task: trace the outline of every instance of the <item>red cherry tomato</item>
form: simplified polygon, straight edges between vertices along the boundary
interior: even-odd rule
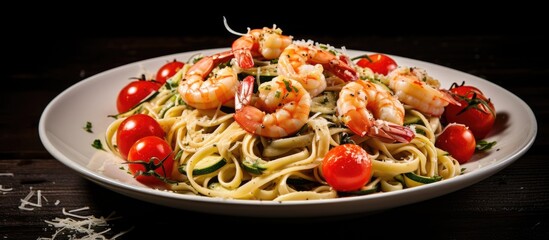
[[[152,93],[158,90],[161,85],[155,82],[142,79],[133,81],[128,84],[123,88],[120,91],[117,98],[117,109],[119,113],[123,113],[128,111],[139,103]]]
[[[363,68],[369,68],[375,73],[386,75],[391,71],[397,67],[397,64],[395,60],[394,60],[390,57],[384,54],[380,54],[376,53],[377,54],[372,54],[367,57],[369,58],[361,58],[357,63],[357,65]]]
[[[475,151],[476,141],[472,131],[468,129],[468,127],[462,124],[451,123],[444,128],[443,132],[438,135],[435,142],[435,146],[449,153],[453,157],[461,164],[468,162],[471,158]]]
[[[337,191],[354,191],[359,189],[369,182],[372,172],[372,165],[371,160],[367,152],[359,146],[354,144],[344,144],[331,149],[325,156],[322,163],[322,173],[327,183]]]
[[[135,179],[147,185],[158,185],[164,183],[159,177],[167,179],[171,179],[174,161],[171,147],[164,139],[156,136],[148,136],[140,139],[133,144],[129,152],[128,157],[128,162],[135,162],[129,164],[129,171],[133,174],[146,172],[153,169],[148,169],[144,164],[136,163],[136,161],[142,161],[146,163],[153,161],[154,163],[154,170],[160,177],[153,176],[139,175]],[[151,166],[149,163],[147,166]],[[164,161],[160,164],[163,159]]]
[[[476,139],[483,139],[492,129],[495,122],[496,114],[493,103],[477,88],[472,86],[462,85],[460,86],[450,88],[450,91],[455,99],[462,105],[460,106],[449,104],[445,109],[444,117],[448,123],[454,122],[463,124],[468,126],[473,133]]]
[[[165,136],[165,132],[156,120],[150,116],[145,114],[136,114],[130,116],[121,122],[118,128],[116,137],[117,143],[116,143],[120,154],[127,160],[129,150],[135,142],[140,139],[147,136],[157,136],[162,138]]]
[[[183,68],[184,64],[183,62],[180,62],[174,59],[174,60],[165,64],[161,67],[159,68],[157,72],[155,81],[160,82],[158,83],[164,84],[167,80],[168,79],[174,75],[182,68]]]
[[[454,84],[450,89],[451,92],[455,94],[461,95],[461,96],[470,94],[471,93],[476,93],[480,95],[484,96],[481,90],[476,87],[469,85],[464,85],[464,83],[461,85]]]

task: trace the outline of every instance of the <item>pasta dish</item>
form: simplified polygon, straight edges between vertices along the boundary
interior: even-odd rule
[[[441,116],[448,105],[460,105],[426,70],[412,66],[397,66],[386,73],[358,65],[356,60],[365,56],[347,56],[345,49],[309,40],[297,40],[291,36],[282,34],[282,29],[274,27],[248,30],[232,43],[231,50],[211,55],[196,55],[184,60],[182,67],[155,91],[130,109],[112,116],[116,118],[105,131],[105,151],[124,160],[123,171],[151,187],[170,190],[179,193],[233,199],[285,201],[323,199],[396,191],[453,178],[463,173],[459,161],[434,143],[447,124]],[[138,154],[137,139],[128,144],[121,136],[123,127],[129,128],[124,121],[135,115],[148,115],[161,127],[159,137],[169,145],[169,155],[146,157]]]

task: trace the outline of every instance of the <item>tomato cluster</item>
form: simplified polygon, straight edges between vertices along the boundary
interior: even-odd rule
[[[496,115],[493,103],[477,88],[472,86],[461,84],[463,85],[457,85],[453,84],[449,91],[460,104],[460,105],[451,104],[446,107],[444,117],[450,123],[455,122],[467,125],[474,135],[476,139],[481,139],[485,138],[492,128],[495,122]]]
[[[174,163],[173,154],[170,144],[165,139],[165,131],[157,121],[151,116],[144,114],[135,114],[128,117],[121,122],[117,130],[116,137],[116,142],[118,150],[121,156],[128,161],[129,165],[128,169],[132,174],[136,175],[136,179],[144,184],[152,186],[157,185],[161,185],[171,177]],[[175,60],[167,63],[158,69],[155,80],[146,80],[144,76],[137,80],[131,82],[124,87],[119,93],[117,99],[117,109],[120,114],[128,111],[133,108],[154,92],[158,91],[161,86],[184,66],[184,63]]]
[[[493,103],[486,97],[484,93],[474,86],[466,85],[463,83],[460,85],[454,84],[450,87],[449,91],[452,96],[459,104],[449,104],[445,109],[443,117],[448,124],[437,138],[435,145],[441,149],[446,151],[461,163],[465,163],[469,161],[477,148],[478,141],[484,139],[492,129],[495,122],[496,112]]]
[[[138,79],[131,82],[121,89],[117,97],[117,109],[119,113],[123,113],[128,111],[137,105],[147,97],[158,90],[167,80],[178,72],[184,65],[184,63],[174,59],[174,60],[165,64],[159,68],[156,74],[156,79],[148,79],[143,75]]]
[[[118,128],[116,137],[117,141],[117,145],[119,152],[123,158],[128,158],[128,154],[130,150],[136,141],[144,137],[149,136],[157,136],[163,138],[165,133],[161,126],[155,119],[148,115],[144,114],[136,114],[128,117],[122,121]]]

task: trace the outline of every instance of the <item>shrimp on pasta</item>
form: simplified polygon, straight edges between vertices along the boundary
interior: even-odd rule
[[[294,43],[286,48],[282,53],[278,61],[278,72],[279,74],[299,81],[308,92],[314,97],[324,91],[327,85],[325,77],[323,73],[325,69],[345,81],[352,81],[358,79],[357,74],[355,69],[329,51],[321,49],[320,47],[313,45],[312,41],[307,42],[301,41],[294,41]]]
[[[184,102],[190,106],[200,109],[214,109],[234,98],[238,82],[237,74],[229,67],[222,68],[210,77],[208,77],[214,68],[221,63],[229,60],[234,57],[234,53],[231,50],[214,55],[204,57],[194,64],[187,72],[183,80],[178,87],[178,91]]]
[[[244,69],[250,68],[254,66],[254,57],[256,58],[260,57],[267,60],[277,59],[281,53],[287,46],[291,44],[293,37],[291,36],[282,35],[282,30],[275,25],[271,28],[264,27],[260,29],[249,30],[247,34],[240,34],[230,30],[225,19],[225,25],[228,30],[236,34],[243,35],[232,43],[232,49],[239,66]]]
[[[449,104],[460,104],[453,97],[446,92],[439,89],[440,83],[428,75],[424,69],[412,67],[413,68],[400,66],[388,74],[389,82],[389,87],[394,91],[397,98],[404,103],[412,106],[420,111],[429,115],[438,117],[442,115],[445,106]]]
[[[277,76],[270,81],[262,84],[258,87],[259,91],[259,95],[255,103],[250,102],[249,91],[244,90],[243,96],[238,97],[236,101],[243,101],[236,104],[237,108],[234,117],[241,127],[251,133],[272,138],[280,138],[293,134],[306,124],[310,112],[311,98],[309,94],[299,82],[283,76]],[[248,77],[243,82],[245,89],[253,89],[254,78]]]
[[[347,83],[340,92],[337,102],[337,111],[344,124],[350,128],[354,133],[360,136],[368,135],[390,141],[409,142],[415,135],[409,128],[402,126],[405,112],[401,103],[382,87],[369,81],[357,80],[357,81]]]

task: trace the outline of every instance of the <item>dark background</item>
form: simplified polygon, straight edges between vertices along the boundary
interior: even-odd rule
[[[498,34],[515,35],[519,34],[538,35],[544,34],[545,18],[544,7],[525,1],[510,4],[479,4],[474,1],[444,2],[439,4],[415,2],[406,3],[361,1],[353,3],[340,1],[327,4],[317,3],[300,3],[296,1],[276,2],[265,2],[265,7],[257,2],[247,3],[243,1],[219,4],[206,1],[199,2],[159,3],[104,4],[100,2],[87,3],[70,3],[58,6],[50,3],[29,4],[21,2],[5,11],[12,13],[2,15],[4,30],[15,34],[6,35],[5,39],[21,36],[34,36],[38,40],[66,37],[150,36],[227,35],[223,25],[222,16],[226,16],[232,28],[242,33],[247,27],[256,28],[276,24],[286,32],[295,35],[352,35],[356,36],[373,35],[444,35],[467,34]]]
[[[97,42],[108,43],[106,47],[136,50],[132,38],[147,39],[153,44],[157,44],[160,48],[150,54],[126,52],[127,60],[114,63],[120,65],[139,60],[133,56],[150,57],[192,50],[181,42],[181,38],[204,44],[205,48],[226,47],[237,37],[226,30],[222,20],[225,15],[231,28],[238,32],[244,32],[249,28],[271,27],[274,23],[282,29],[284,34],[291,35],[296,39],[310,39],[340,47],[381,52],[423,60],[434,60],[422,58],[421,51],[430,51],[423,48],[409,56],[407,49],[421,47],[416,44],[425,38],[440,39],[432,44],[452,44],[444,41],[455,36],[478,37],[496,37],[504,39],[512,39],[510,48],[498,49],[498,53],[511,55],[519,61],[528,61],[535,67],[541,67],[547,61],[539,56],[547,53],[544,18],[543,8],[525,3],[509,5],[504,4],[480,6],[474,2],[470,3],[465,2],[424,5],[416,2],[407,4],[370,2],[339,2],[327,4],[313,3],[300,4],[292,2],[265,2],[266,6],[253,2],[226,3],[194,2],[192,7],[184,4],[156,3],[139,4],[135,2],[117,5],[96,3],[65,4],[57,6],[49,3],[27,4],[5,10],[16,14],[5,14],[0,17],[3,35],[3,56],[7,63],[5,80],[15,77],[15,81],[25,80],[23,76],[10,74],[33,68],[39,71],[52,71],[51,66],[45,69],[44,62],[55,63],[62,59],[71,59],[75,62],[82,61],[101,61],[100,52],[91,60],[88,52]],[[86,78],[89,74],[118,66],[110,64],[101,69],[86,69],[78,75]],[[36,82],[35,87],[46,87],[47,83]],[[448,62],[433,62],[447,66]],[[384,44],[379,41],[389,41],[393,44]],[[356,38],[367,39],[360,42]],[[81,59],[85,54],[88,59]]]
[[[319,3],[302,4],[291,2],[265,2],[272,4],[261,7],[257,2],[249,3],[240,2],[241,7],[236,4],[218,4],[207,2],[193,2],[193,7],[180,4],[159,3],[152,6],[135,3],[115,6],[103,4],[51,6],[50,4],[15,7],[15,15],[2,15],[4,39],[12,43],[19,43],[33,50],[40,45],[102,37],[185,36],[232,36],[224,29],[223,16],[227,17],[230,27],[239,32],[245,32],[247,27],[256,28],[276,24],[287,34],[294,35],[297,39],[313,35],[346,36],[402,36],[417,35],[421,36],[476,35],[542,36],[546,32],[543,8],[523,1],[519,4],[508,5],[504,4],[480,6],[476,4],[460,1],[459,4],[449,2],[438,5],[424,5],[416,2],[407,4],[391,3],[382,4],[373,2],[344,3],[340,1],[327,6]]]

